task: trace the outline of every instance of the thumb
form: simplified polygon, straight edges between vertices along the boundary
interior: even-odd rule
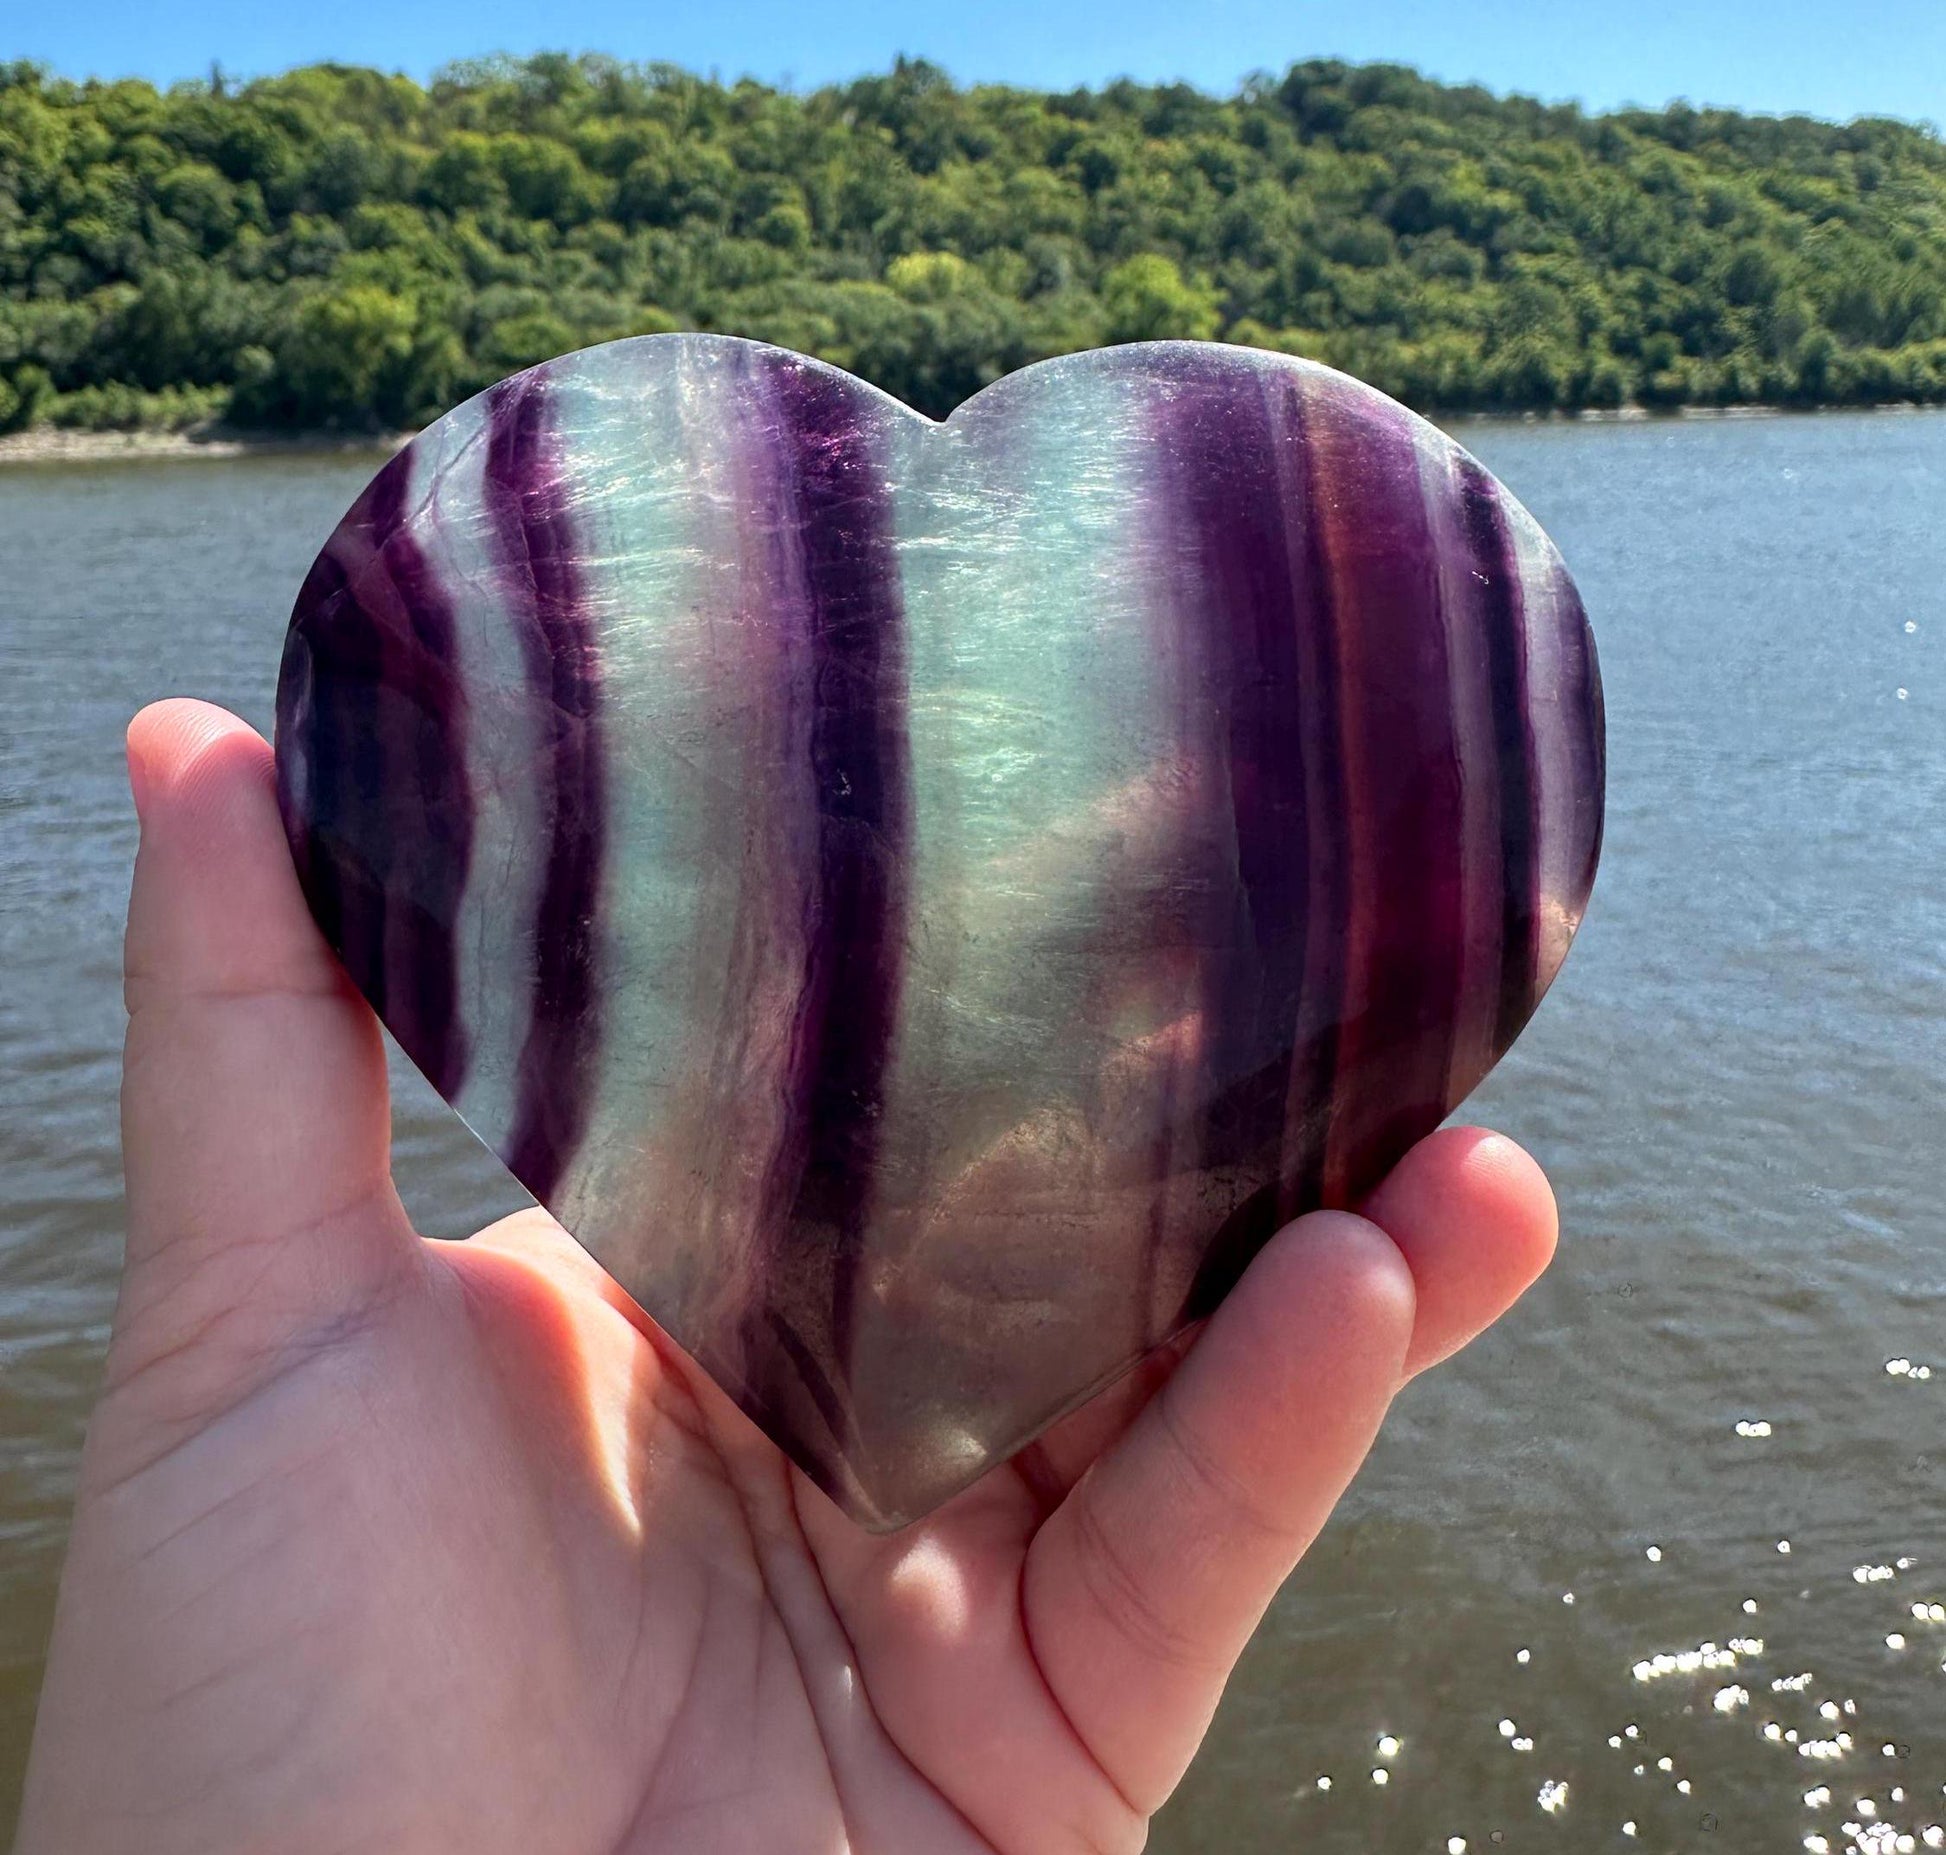
[[[128,1206],[127,1259],[108,1371],[108,1390],[164,1374],[172,1383],[166,1406],[192,1420],[236,1399],[300,1345],[356,1319],[416,1255],[416,1242],[390,1183],[387,1081],[379,1025],[338,965],[306,909],[278,815],[270,747],[243,721],[208,704],[172,700],[143,710],[128,729],[130,774],[142,827],[125,944],[127,1027],[122,1107]]]

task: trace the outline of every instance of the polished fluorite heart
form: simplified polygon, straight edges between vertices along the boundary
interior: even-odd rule
[[[1600,838],[1604,749],[1597,662],[1580,602],[1554,548],[1515,500],[1439,431],[1371,389],[1318,365],[1224,346],[1163,342],[1071,356],[1004,378],[937,425],[842,372],[774,347],[684,334],[619,341],[519,374],[440,420],[382,470],[326,545],[296,602],[279,685],[277,758],[285,820],[309,902],[352,976],[433,1086],[649,1313],[853,1516],[884,1527],[934,1506],[1215,1302],[1280,1222],[1313,1205],[1351,1203],[1473,1087],[1521,1029],[1561,962],[1589,895]]]

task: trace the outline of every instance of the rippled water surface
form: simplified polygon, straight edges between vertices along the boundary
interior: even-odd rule
[[[1164,1851],[1800,1850],[1807,1835],[1890,1855],[1946,1811],[1946,1557],[1946,416],[1898,414],[1620,426],[1475,426],[1460,433],[1554,532],[1582,584],[1601,642],[1611,725],[1609,849],[1585,934],[1534,1026],[1466,1112],[1515,1133],[1548,1163],[1564,1205],[1562,1259],[1502,1331],[1408,1393],[1362,1482],[1270,1617],[1154,1845]],[[119,931],[133,837],[118,754],[126,715],[154,693],[203,693],[267,723],[281,626],[304,566],[375,460],[273,458],[0,472],[0,1823],[11,1822],[79,1442],[112,1307],[121,1221],[115,1131]],[[520,1197],[415,1077],[399,1077],[400,1180],[425,1229],[457,1235]]]

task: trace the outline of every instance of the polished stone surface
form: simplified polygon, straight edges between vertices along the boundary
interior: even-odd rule
[[[1598,671],[1581,604],[1554,548],[1515,500],[1437,430],[1342,374],[1238,348],[1165,342],[1071,356],[1005,378],[936,426],[841,371],[723,336],[655,336],[584,351],[515,377],[442,419],[382,470],[321,553],[294,611],[279,693],[279,788],[301,878],[323,928],[406,1051],[513,1172],[851,1514],[878,1527],[927,1511],[1216,1300],[1282,1218],[1356,1197],[1472,1088],[1523,1025],[1560,964],[1586,904],[1599,847],[1604,756]]]

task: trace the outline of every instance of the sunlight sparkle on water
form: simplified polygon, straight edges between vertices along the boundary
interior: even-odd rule
[[[1746,1558],[1712,1566],[1680,1514],[1663,1516],[1664,1537],[1623,1547],[1638,1594],[1706,1578],[1742,1630],[1764,1615],[1772,1638],[1727,1632],[1626,1660],[1639,1718],[1598,1729],[1610,1752],[1627,1752],[1612,1768],[1577,1769],[1574,1744],[1551,1725],[1541,1733],[1509,1716],[1497,1718],[1497,1734],[1509,1751],[1552,1773],[1533,1794],[1541,1814],[1564,1817],[1571,1789],[1579,1793],[1580,1814],[1618,1823],[1606,1785],[1637,1786],[1624,1806],[1643,1813],[1618,1822],[1623,1838],[1654,1849],[1686,1848],[1698,1820],[1733,1845],[1731,1801],[1720,1797],[1727,1741],[1739,1738],[1775,1777],[1776,1804],[1815,1814],[1795,1830],[1811,1855],[1916,1855],[1920,1849],[1946,1853],[1946,1819],[1929,1823],[1900,1787],[1839,1803],[1835,1788],[1855,1791],[1866,1759],[1879,1775],[1907,1774],[1906,1760],[1930,1756],[1929,1741],[1916,1751],[1892,1711],[1900,1694],[1873,1689],[1849,1696],[1807,1664],[1812,1643],[1797,1635],[1804,1602],[1852,1605],[1853,1646],[1870,1651],[1889,1682],[1897,1669],[1928,1680],[1926,1720],[1934,1718],[1932,1672],[1946,1641],[1920,1632],[1946,1629],[1946,1590],[1917,1593],[1900,1582],[1919,1562],[1884,1540],[1853,1545],[1859,1560],[1829,1558],[1830,1542],[1777,1534],[1774,1519],[1748,1541]],[[1560,1666],[1586,1649],[1582,1637],[1609,1607],[1609,1583],[1622,1566],[1580,1572],[1598,1596],[1593,1611],[1576,1611],[1577,1591],[1554,1587],[1563,1610],[1552,1610],[1569,1639],[1547,1640],[1543,1618],[1520,1629],[1509,1652],[1519,1670]],[[1862,1363],[1886,1398],[1922,1395],[1939,1367],[1872,1351]],[[1754,1458],[1737,1444],[1799,1434],[1788,1421],[1726,1413],[1716,1421],[1724,1463]],[[1401,1734],[1383,1730],[1370,1738],[1372,1788],[1386,1788],[1404,1748]],[[1511,1830],[1436,1837],[1451,1855],[1512,1840]],[[1829,1769],[1834,1782],[1806,1784],[1807,1766]],[[1523,1692],[1522,1711],[1536,1710],[1532,1686]],[[1934,1651],[1922,1660],[1903,1653],[1921,1646]],[[1913,1797],[1934,1797],[1932,1789],[1915,1785]],[[1883,1359],[1883,1377],[1871,1372],[1871,1360]],[[1766,1577],[1780,1557],[1790,1565]],[[1946,1775],[1927,1772],[1927,1787]]]

